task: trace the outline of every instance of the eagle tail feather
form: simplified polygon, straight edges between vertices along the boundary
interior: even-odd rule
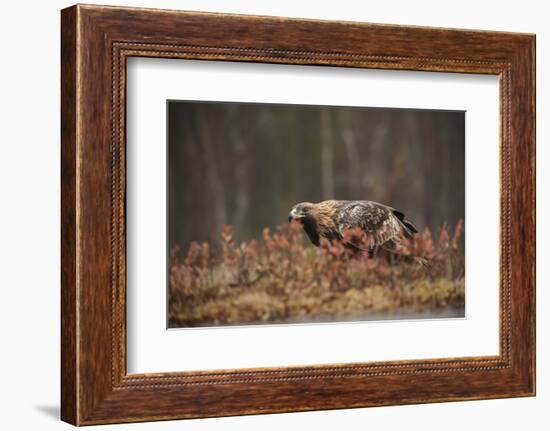
[[[419,256],[415,256],[414,258],[415,262],[427,269],[430,269],[432,266],[430,262],[427,258]]]
[[[404,227],[409,235],[412,236],[416,233],[418,233],[418,230],[414,224],[407,219],[406,220],[405,214],[397,210],[393,210],[393,213],[398,219]]]
[[[382,244],[382,248],[391,254],[401,257],[405,262],[417,264],[429,270],[432,266],[430,260],[426,257],[413,254],[402,249],[399,243],[395,243],[394,241],[389,241],[383,245]]]

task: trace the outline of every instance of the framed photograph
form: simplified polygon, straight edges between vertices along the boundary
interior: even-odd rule
[[[62,10],[62,287],[62,420],[81,425],[512,397],[535,395],[535,35],[81,5]]]

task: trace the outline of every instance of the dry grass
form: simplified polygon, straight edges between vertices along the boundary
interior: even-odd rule
[[[332,243],[325,242],[318,248],[312,247],[297,223],[281,226],[273,233],[265,228],[262,240],[236,243],[230,225],[223,228],[220,243],[214,251],[208,243],[192,244],[184,257],[179,257],[179,249],[172,250],[170,272],[169,327],[263,323],[367,319],[420,313],[430,317],[446,310],[464,310],[464,254],[461,246],[462,220],[449,235],[448,229],[442,227],[435,242],[430,231],[426,230],[408,247],[411,253],[428,257],[431,265],[427,268],[407,259],[369,258],[366,253],[358,255],[338,242]]]

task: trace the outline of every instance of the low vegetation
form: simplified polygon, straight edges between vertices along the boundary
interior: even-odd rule
[[[384,256],[371,257],[365,252],[357,253],[344,246],[342,242],[323,242],[319,248],[312,247],[298,224],[293,223],[279,227],[273,232],[266,228],[261,239],[238,243],[233,238],[231,226],[223,226],[219,245],[192,243],[185,254],[176,248],[171,251],[169,310],[169,327],[180,327],[220,325],[396,318],[419,315],[430,317],[442,316],[450,309],[454,315],[462,313],[464,306],[464,254],[462,244],[463,222],[459,221],[453,229],[443,227],[434,236],[427,228],[409,244],[408,254],[427,257],[430,266],[423,266],[406,257]],[[357,235],[351,231],[345,235]]]

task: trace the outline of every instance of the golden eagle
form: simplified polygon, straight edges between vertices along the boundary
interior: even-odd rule
[[[391,207],[376,202],[363,200],[327,200],[319,203],[303,202],[295,205],[288,215],[289,222],[296,221],[301,223],[306,234],[315,246],[319,246],[321,237],[330,241],[337,240],[344,241],[345,245],[357,251],[367,251],[370,257],[376,255],[381,248],[391,254],[404,255],[427,267],[428,263],[425,257],[411,256],[405,247],[418,231],[414,224],[408,220],[403,213]],[[345,232],[350,230],[360,230],[362,237],[353,236],[346,236]]]

